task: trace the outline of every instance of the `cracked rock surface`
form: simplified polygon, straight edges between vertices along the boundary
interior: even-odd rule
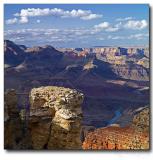
[[[81,104],[83,101],[83,94],[78,92],[77,90],[62,87],[48,86],[49,87],[44,87],[36,88],[32,89],[30,95],[30,102],[31,106],[30,111],[30,129],[33,149],[81,149],[81,142],[80,138],[81,126],[82,115],[81,108]]]

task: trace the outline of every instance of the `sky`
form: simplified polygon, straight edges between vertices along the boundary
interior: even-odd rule
[[[83,47],[106,46],[140,46],[149,45],[149,6],[146,4],[93,4],[26,4],[4,4],[4,38],[13,41],[18,44],[23,44],[29,47],[33,46],[42,45],[51,45],[55,47],[64,47],[68,48],[77,47]]]

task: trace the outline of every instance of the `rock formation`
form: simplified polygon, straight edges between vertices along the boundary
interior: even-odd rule
[[[11,41],[7,40],[5,40],[4,43],[4,59],[5,67],[15,66],[18,65],[24,61],[24,59],[26,56],[27,55],[22,48]]]
[[[7,149],[11,149],[16,147],[17,143],[17,140],[19,136],[20,138],[20,133],[18,134],[20,122],[19,119],[19,113],[16,107],[17,103],[17,99],[16,94],[14,90],[12,90],[5,93],[5,95],[4,100],[5,98],[4,115],[4,148]]]
[[[81,149],[80,133],[81,131],[81,121],[82,117],[81,106],[80,106],[83,100],[83,95],[75,90],[69,89],[70,88],[56,87],[51,86],[47,87],[43,87],[37,88],[32,89],[31,93],[30,94],[30,101],[31,105],[30,112],[30,129],[32,141],[32,145],[33,149]]]
[[[5,98],[4,115],[4,148],[7,149],[24,149],[24,145],[20,143],[24,137],[23,136],[22,123],[19,114],[19,110],[17,108],[17,98],[15,90],[8,90],[5,94]],[[27,141],[26,143],[28,143]]]
[[[150,112],[148,107],[147,107],[141,111],[134,116],[132,126],[138,130],[138,131],[145,132],[143,131],[148,132],[149,132],[149,118],[150,120],[149,112]]]
[[[112,150],[122,150],[133,149],[137,150],[142,149],[149,149],[149,110],[150,109],[146,108],[139,113],[134,116],[133,123],[131,126],[125,127],[121,127],[113,126],[102,128],[96,129],[95,131],[88,133],[83,144],[83,149],[87,149],[106,150],[114,149]]]
[[[118,108],[123,108],[122,112],[124,113],[121,118],[124,124],[130,121],[125,121],[129,118],[126,112],[128,110],[135,110],[142,106],[149,105],[149,51],[148,47],[144,48],[138,47],[134,47],[134,49],[128,49],[128,47],[121,48],[119,47],[108,47],[78,48],[69,48],[61,49],[50,46],[28,48],[24,46],[18,45],[10,41],[5,41],[4,45],[5,59],[5,90],[7,89],[14,88],[19,93],[29,93],[32,88],[43,86],[59,86],[78,89],[81,90],[85,97],[84,102],[82,106],[83,110],[83,119],[82,126],[92,126],[96,128],[107,126],[110,119],[113,119],[114,115]],[[40,100],[37,98],[31,106],[30,115],[31,113],[29,125],[33,140],[33,144],[34,148],[53,148],[50,142],[53,139],[48,138],[54,132],[50,132],[51,129],[56,131],[59,126],[70,122],[61,116],[63,112],[56,109],[56,104],[51,107],[40,107],[51,101],[49,100]],[[86,128],[83,133],[84,135],[82,139],[88,134],[88,129]],[[36,109],[34,104],[37,104],[36,101],[40,102],[41,105]],[[60,146],[53,147],[56,148],[62,148],[63,142],[57,144]],[[64,116],[65,115],[69,114],[69,109],[64,111]],[[22,110],[23,118],[26,110]],[[48,136],[43,137],[44,131]],[[41,136],[34,136],[37,132]],[[8,119],[8,116],[4,116],[6,120]],[[5,121],[5,124],[10,124],[6,122],[10,121]],[[55,127],[54,123],[55,121],[57,124]],[[57,121],[61,118],[60,122]],[[22,100],[17,102],[23,102]],[[59,101],[55,99],[54,101]],[[62,104],[61,106],[66,106]],[[56,136],[54,140],[55,143]]]

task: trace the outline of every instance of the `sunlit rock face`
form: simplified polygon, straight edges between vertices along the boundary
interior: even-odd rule
[[[147,150],[149,149],[149,109],[147,108],[145,108],[134,116],[133,120],[131,125],[127,127],[111,126],[97,129],[92,132],[88,133],[83,144],[83,149],[92,150],[90,149],[101,150],[128,150],[132,149],[138,150],[142,149]]]
[[[32,145],[33,149],[81,149],[81,145],[82,145],[80,140],[81,124],[82,117],[81,104],[83,101],[83,94],[78,92],[78,91],[67,88],[59,87],[47,86],[49,87],[44,87],[36,88],[32,89],[30,95],[30,101],[31,105],[30,112],[30,129],[32,141]]]
[[[132,126],[138,130],[138,131],[143,132],[149,132],[149,128],[150,130],[149,125],[150,125],[149,122],[149,117],[150,119],[149,113],[150,111],[148,107],[147,107],[140,112],[134,116]]]

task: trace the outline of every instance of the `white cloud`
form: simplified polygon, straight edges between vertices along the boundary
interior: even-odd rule
[[[54,16],[64,18],[79,18],[83,20],[90,20],[98,18],[100,18],[104,15],[99,14],[95,14],[93,13],[89,10],[82,10],[80,9],[76,10],[74,9],[70,11],[69,10],[65,10],[58,8],[48,9],[50,8],[39,9],[41,8],[29,8],[25,9],[21,9],[19,13],[15,13],[14,16],[21,17],[22,20],[22,17],[26,17],[27,22],[28,20],[28,18],[31,17],[49,16]]]
[[[14,24],[18,22],[18,19],[16,18],[11,18],[13,19],[9,19],[4,22],[7,24]]]
[[[4,22],[7,24],[14,24],[18,23],[23,24],[28,23],[28,18],[26,17],[20,17],[20,19],[15,18],[9,19]]]
[[[97,25],[94,26],[95,32],[105,31],[108,32],[115,32],[119,30],[119,27],[113,26],[108,22],[105,22],[101,23]]]
[[[127,17],[126,20],[127,20],[129,21],[123,22],[119,22],[116,24],[111,24],[108,22],[104,22],[94,26],[94,28],[93,26],[95,32],[99,32],[103,31],[110,32],[115,32],[120,30],[121,29],[125,29],[123,30],[127,29],[136,30],[141,30],[147,27],[148,25],[147,21],[145,20],[128,20],[129,19],[133,17]]]
[[[135,19],[132,17],[126,17],[122,18],[117,18],[116,21],[125,21]]]
[[[140,34],[135,34],[120,36],[114,36],[110,35],[106,38],[108,39],[117,40],[121,39],[120,40],[126,39],[130,39],[141,40],[146,38],[150,35],[147,33],[138,33]]]
[[[94,26],[95,29],[101,29],[99,30],[104,29],[105,29],[109,27],[110,26],[109,22],[103,22],[99,24]]]
[[[146,34],[139,33],[141,34],[133,34],[128,37],[128,39],[135,39],[139,40],[143,39],[150,36],[148,35],[150,34],[144,33]]]
[[[105,30],[108,32],[115,32],[119,30],[119,28],[117,27],[110,27]]]
[[[123,39],[125,39],[125,37],[121,36],[115,36],[111,38],[114,40]]]
[[[95,27],[93,27],[95,32],[105,31],[105,29],[108,29],[110,25],[109,22],[103,22],[99,24],[94,26]]]
[[[23,23],[28,23],[28,18],[24,16],[20,18],[19,23],[25,24]]]
[[[135,20],[132,20],[128,21],[125,25],[124,23],[124,28],[129,29],[137,30],[141,30],[147,27],[148,25],[147,21],[146,20],[142,20],[138,21],[140,20],[133,21]]]
[[[123,27],[123,23],[121,22],[118,23],[113,26],[117,28],[122,28]]]
[[[4,32],[5,38],[6,39],[14,40],[14,41],[18,43],[19,42],[24,39],[25,41],[29,43],[32,41],[32,43],[38,42],[41,41],[42,43],[53,42],[56,44],[56,42],[62,41],[65,43],[69,42],[70,41],[77,41],[81,39],[86,39],[90,36],[94,34],[90,33],[90,29],[83,28],[63,29],[53,29],[55,28],[49,29],[42,29],[36,28],[34,29],[24,29],[12,30],[8,30]]]
[[[123,36],[113,36],[110,35],[106,38],[109,39],[116,40],[121,39],[125,39],[125,37]]]
[[[102,17],[102,15],[92,14],[90,14],[90,15],[82,17],[81,18],[81,19],[86,20],[90,20]]]

